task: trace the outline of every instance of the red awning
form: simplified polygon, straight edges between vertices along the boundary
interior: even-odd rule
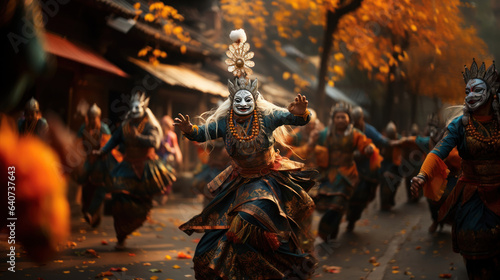
[[[116,66],[111,63],[101,56],[92,51],[76,45],[66,39],[54,34],[46,32],[45,35],[45,50],[50,53],[55,55],[61,57],[81,63],[122,77],[128,77],[128,74],[124,72]]]

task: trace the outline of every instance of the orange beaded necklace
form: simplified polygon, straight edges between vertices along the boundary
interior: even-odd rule
[[[259,120],[257,112],[257,110],[254,110],[253,115],[252,128],[252,132],[249,136],[243,136],[239,134],[234,124],[233,117],[234,113],[232,108],[230,111],[229,122],[229,129],[233,137],[241,142],[244,142],[252,140],[256,137],[258,136],[260,129],[259,124]],[[244,129],[243,132],[246,135],[246,131]]]
[[[472,118],[469,118],[469,122],[466,127],[465,129],[467,134],[474,138],[475,139],[481,142],[491,145],[500,137],[500,131],[498,128],[498,123],[495,119],[489,136],[490,137],[484,136],[477,130],[472,121]],[[479,122],[477,124],[481,125]]]

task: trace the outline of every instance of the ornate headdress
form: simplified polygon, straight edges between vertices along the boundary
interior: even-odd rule
[[[230,33],[230,37],[233,42],[226,53],[229,58],[224,61],[228,66],[228,71],[233,73],[235,77],[234,83],[228,80],[228,88],[231,100],[234,98],[235,93],[241,90],[248,90],[253,96],[255,100],[259,96],[258,87],[258,83],[257,79],[251,80],[246,77],[254,72],[249,68],[255,66],[254,62],[250,60],[254,57],[254,53],[249,51],[250,49],[250,44],[246,42],[247,38],[244,29],[237,29],[239,30],[234,30]]]
[[[487,83],[491,90],[494,95],[496,93],[500,85],[497,81],[498,75],[496,70],[494,60],[490,67],[486,71],[484,61],[479,69],[473,57],[473,62],[469,70],[466,65],[464,66],[465,70],[462,73],[466,85],[471,79],[480,79]]]
[[[351,119],[351,105],[347,103],[343,102],[339,102],[332,107],[330,117],[333,118],[335,114],[339,112],[343,112],[346,113]]]
[[[94,116],[101,116],[101,110],[96,104],[95,102],[90,108],[88,112],[88,115],[93,117]]]
[[[37,100],[32,97],[26,104],[25,109],[27,111],[39,111],[39,104]]]
[[[129,103],[130,104],[135,103],[133,102],[139,101],[143,107],[148,107],[149,103],[149,96],[147,99],[144,92],[135,92],[137,93],[133,94]]]
[[[490,67],[486,70],[484,61],[479,69],[473,57],[473,62],[469,70],[465,64],[464,67],[466,71],[462,72],[464,80],[466,84],[472,79],[480,79],[484,81],[489,87],[491,91],[491,95],[493,96],[493,100],[492,105],[493,109],[498,121],[500,122],[500,108],[498,92],[497,92],[500,86],[500,84],[498,81],[499,76],[496,70],[494,60]],[[470,113],[465,103],[463,109],[462,124],[467,125],[469,121]]]

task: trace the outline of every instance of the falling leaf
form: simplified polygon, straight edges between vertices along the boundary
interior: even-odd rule
[[[420,250],[421,248],[421,246],[416,246],[415,248],[416,250]]]
[[[151,276],[150,279],[152,280],[156,280],[160,277],[156,276]]]
[[[175,265],[171,267],[175,269],[180,269],[180,266],[179,265]]]
[[[87,249],[85,252],[85,253],[90,255],[96,258],[99,258],[100,257],[97,252],[93,249]]]
[[[69,274],[71,272],[69,271],[63,271],[64,274]]]
[[[77,246],[77,243],[75,242],[69,242],[68,240],[67,246],[73,248]]]
[[[106,240],[102,240],[101,243],[103,245],[108,245],[108,242]]]
[[[410,27],[412,31],[416,32],[417,30],[417,26],[413,24],[410,26]]]
[[[138,10],[139,8],[140,10],[141,5],[142,4],[138,2],[134,4],[134,9]]]
[[[199,243],[200,239],[201,238],[195,238],[197,239],[193,239],[192,242],[195,243]]]
[[[132,235],[135,236],[139,236],[143,235],[139,232],[134,231],[133,233],[132,231]]]
[[[439,274],[439,278],[441,278],[448,279],[452,277],[452,275],[448,273],[444,274]]]
[[[392,270],[393,275],[394,274],[398,274],[400,272],[397,270]]]
[[[109,271],[115,272],[128,271],[128,269],[124,267],[120,267],[118,268],[110,268]]]
[[[341,267],[337,266],[330,266],[324,265],[323,268],[324,271],[329,273],[336,274],[340,273],[341,271]]]
[[[151,263],[143,263],[144,266],[151,266]]]
[[[160,269],[150,269],[149,271],[153,273],[160,273],[163,271]]]
[[[169,255],[167,255],[166,254],[165,259],[170,260],[173,258]]]
[[[184,45],[183,44],[180,48],[181,53],[184,54],[186,53],[187,49],[188,48]]]
[[[107,276],[114,276],[114,274],[110,271],[104,271],[106,272],[102,272],[98,274],[95,278],[99,278]]]
[[[371,264],[375,267],[381,266],[380,265],[380,263],[378,262],[376,262]]]
[[[55,263],[63,263],[63,260],[54,260]]]
[[[376,257],[374,256],[372,256],[369,260],[370,263],[375,263],[376,261]]]
[[[186,254],[183,252],[179,252],[177,256],[178,259],[192,259],[192,256],[188,254]]]
[[[130,253],[127,255],[132,256],[136,256],[136,254],[134,253]]]

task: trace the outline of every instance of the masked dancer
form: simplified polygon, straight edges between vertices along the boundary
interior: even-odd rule
[[[113,170],[111,174],[113,178],[112,203],[112,210],[117,241],[116,250],[123,250],[125,246],[125,240],[128,235],[141,226],[146,219],[152,207],[152,196],[166,190],[175,178],[166,168],[155,152],[159,148],[162,137],[162,128],[148,106],[149,100],[144,93],[137,93],[132,96],[130,103],[131,110],[127,114],[123,123],[114,133],[106,145],[95,153],[99,155],[105,155],[118,145],[123,145],[124,159]]]
[[[232,32],[230,36],[234,43],[230,45],[226,62],[229,66],[228,70],[236,76],[234,81],[228,81],[229,98],[213,111],[203,114],[205,124],[198,126],[191,124],[188,116],[179,115],[175,123],[189,140],[201,142],[222,137],[227,151],[231,158],[231,165],[208,184],[207,188],[217,195],[202,212],[179,227],[188,234],[195,232],[205,232],[196,249],[194,260],[195,279],[296,279],[300,277],[308,279],[313,273],[316,261],[307,251],[313,241],[305,230],[309,227],[305,224],[314,209],[314,203],[306,192],[315,184],[311,178],[317,171],[302,171],[303,164],[283,158],[275,151],[274,144],[276,140],[284,144],[287,134],[282,125],[306,125],[310,119],[306,97],[299,94],[287,109],[281,108],[265,100],[258,90],[258,82],[245,77],[251,74],[253,52],[249,52],[249,48],[244,31],[240,29]]]
[[[435,200],[439,200],[446,187],[446,179],[448,175],[447,167],[444,160],[455,146],[461,158],[461,174],[458,182],[439,211],[439,221],[454,213],[454,218],[452,229],[453,249],[464,257],[469,279],[497,279],[500,274],[500,178],[500,132],[499,128],[500,116],[499,99],[497,91],[499,87],[498,76],[493,63],[487,70],[484,63],[479,67],[474,60],[469,70],[466,66],[463,76],[466,84],[463,115],[454,118],[448,126],[443,138],[427,156],[418,175],[412,179],[412,193],[417,194],[422,187],[427,197]]]

